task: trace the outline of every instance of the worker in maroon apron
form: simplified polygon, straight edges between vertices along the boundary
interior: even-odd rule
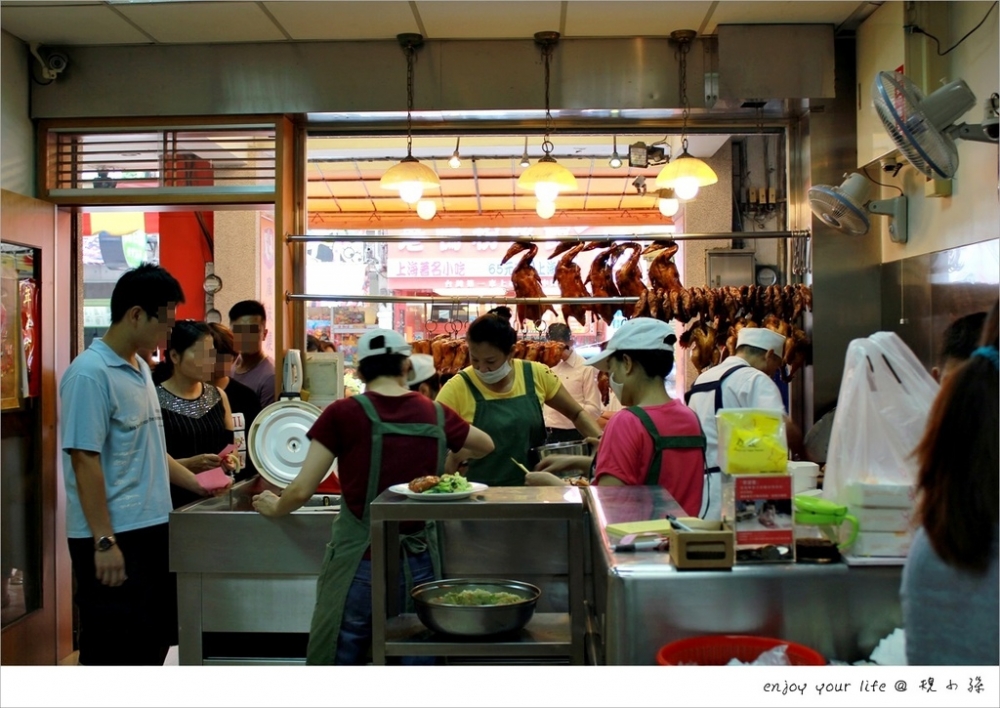
[[[594,483],[598,485],[659,485],[668,491],[689,516],[697,516],[702,502],[705,439],[696,415],[680,401],[670,398],[665,387],[665,378],[673,368],[676,337],[668,324],[651,318],[639,317],[628,321],[617,330],[602,352],[584,362],[609,373],[609,383],[616,396],[626,408],[611,417],[605,428],[594,464],[595,472]],[[554,459],[561,456],[549,456],[542,460],[528,479],[529,484],[553,483],[557,478],[551,473],[579,467],[581,461]]]
[[[308,433],[311,443],[301,471],[279,498],[267,490],[253,497],[254,509],[267,516],[278,517],[297,509],[311,497],[336,458],[342,490],[341,508],[336,517],[318,580],[307,655],[308,664],[365,664],[370,650],[372,609],[369,512],[372,501],[392,484],[408,484],[413,478],[452,471],[465,461],[488,454],[493,448],[489,437],[464,421],[453,411],[407,388],[410,347],[400,334],[387,329],[370,330],[358,340],[358,370],[367,387],[364,394],[336,401],[327,407]],[[413,585],[435,579],[439,567],[427,528],[421,524],[403,524],[401,528],[401,547],[404,554],[405,599]],[[434,663],[429,657],[404,658],[402,663]]]

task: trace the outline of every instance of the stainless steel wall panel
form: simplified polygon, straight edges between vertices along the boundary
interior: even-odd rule
[[[327,42],[207,45],[81,46],[68,49],[72,67],[53,84],[32,86],[32,118],[63,118],[149,116],[388,112],[406,111],[406,57],[396,41]],[[480,41],[428,41],[416,56],[414,109],[418,111],[512,111],[544,108],[544,86],[540,52],[531,39]],[[551,93],[552,110],[626,110],[678,107],[678,68],[672,45],[665,39],[624,38],[562,40],[553,55]],[[699,40],[689,55],[690,102],[693,108],[703,107],[702,70],[704,55]]]
[[[259,632],[308,633],[316,595],[317,576],[260,576],[239,574],[227,575],[207,575],[202,575],[202,632]]]
[[[831,98],[835,95],[834,63],[834,27],[828,24],[735,24],[718,26],[719,68],[719,97],[723,99],[784,98]]]

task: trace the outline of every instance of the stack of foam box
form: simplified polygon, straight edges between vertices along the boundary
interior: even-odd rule
[[[846,499],[850,513],[858,519],[859,532],[854,543],[847,551],[850,556],[864,557],[905,558],[908,554],[915,529],[912,522],[915,491],[913,485],[902,483],[872,483],[852,482],[846,488]]]

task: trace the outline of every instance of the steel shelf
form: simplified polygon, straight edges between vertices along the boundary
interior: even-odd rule
[[[404,614],[386,621],[385,656],[494,656],[517,657],[544,656],[566,656],[572,653],[573,646],[571,617],[569,613],[535,613],[528,625],[516,635],[486,640],[474,638],[464,638],[438,634],[426,628],[414,614]]]
[[[573,235],[559,236],[548,235],[542,236],[499,234],[484,236],[466,234],[443,236],[432,234],[353,234],[349,235],[339,234],[322,235],[314,234],[289,234],[284,238],[290,243],[335,242],[341,241],[350,242],[399,243],[448,241],[457,242],[535,243],[548,242],[611,242],[669,240],[675,241],[694,240],[730,240],[737,238],[770,239],[788,238],[797,239],[811,237],[811,232],[807,230],[788,230],[790,231],[750,232],[719,232],[640,234],[598,234],[582,237]]]

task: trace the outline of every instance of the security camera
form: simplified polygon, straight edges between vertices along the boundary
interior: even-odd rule
[[[56,79],[58,75],[65,71],[69,64],[69,60],[66,54],[56,51],[42,51],[39,43],[30,43],[30,51],[40,64],[42,79],[46,81],[52,81]]]

